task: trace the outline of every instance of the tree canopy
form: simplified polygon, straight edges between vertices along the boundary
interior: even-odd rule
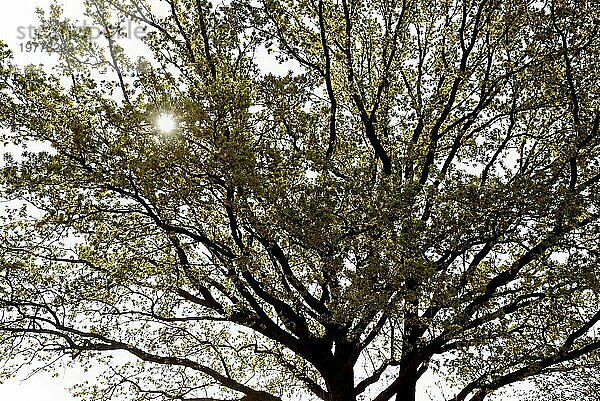
[[[426,371],[438,372],[446,400],[489,400],[526,381],[526,397],[539,394],[577,400],[594,391],[600,360],[599,258],[600,216],[600,5],[597,0],[400,0],[233,0],[213,5],[203,0],[84,0],[88,16],[102,36],[65,18],[57,5],[44,13],[36,41],[61,57],[57,67],[16,66],[6,45],[0,55],[0,119],[3,141],[17,150],[5,154],[0,181],[0,350],[7,374],[24,361],[37,360],[50,365],[64,357],[82,365],[104,360],[109,367],[101,380],[81,392],[85,400],[239,400],[412,401]],[[143,26],[144,57],[130,57],[123,30],[127,20]]]

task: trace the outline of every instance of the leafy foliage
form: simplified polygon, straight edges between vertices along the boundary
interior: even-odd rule
[[[598,367],[600,192],[600,45],[598,1],[348,0],[236,0],[215,6],[202,0],[85,0],[87,15],[104,32],[100,39],[63,17],[57,5],[44,14],[38,40],[61,57],[52,73],[36,66],[16,67],[7,48],[2,49],[0,68],[0,119],[5,143],[35,149],[6,155],[0,183],[3,202],[0,255],[0,349],[5,360],[42,360],[51,364],[64,355],[79,363],[107,359],[105,380],[81,393],[89,400],[285,400],[289,399],[358,400],[414,400],[419,380],[429,369],[444,373],[446,396],[454,401],[487,399],[521,381],[540,385],[526,396],[574,381],[580,385],[562,393],[562,399],[586,397],[594,389],[585,383]],[[123,30],[125,20],[144,26],[145,58],[129,58]],[[178,122],[173,132],[159,132],[155,120],[166,113]],[[131,360],[110,360],[119,350],[131,356]],[[263,60],[281,63],[278,73]]]

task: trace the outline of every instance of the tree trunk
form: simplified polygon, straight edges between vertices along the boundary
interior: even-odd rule
[[[396,394],[396,401],[415,401],[416,393],[416,382],[417,382],[416,378],[411,377],[407,377],[407,379],[399,389]]]
[[[356,396],[354,393],[354,374],[353,367],[344,367],[337,369],[331,369],[331,375],[326,379],[327,389],[329,396],[328,401],[356,401]]]
[[[417,377],[416,372],[411,372],[406,378],[396,393],[396,401],[415,401],[416,394],[417,390],[417,382],[418,378]]]

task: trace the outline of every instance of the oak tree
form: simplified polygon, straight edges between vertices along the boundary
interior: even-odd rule
[[[36,43],[60,56],[55,68],[15,65],[4,46],[0,66],[0,116],[3,140],[13,149],[5,155],[0,182],[2,200],[0,254],[0,348],[7,373],[25,361],[105,361],[108,367],[102,379],[82,392],[85,400],[241,400],[412,401],[428,372],[437,372],[446,400],[488,400],[526,382],[524,397],[547,393],[563,399],[586,397],[600,366],[599,252],[600,224],[600,5],[597,0],[234,0],[212,5],[204,0],[85,0],[87,28],[62,16],[58,5],[43,13]],[[125,29],[130,21],[144,27],[137,59]]]

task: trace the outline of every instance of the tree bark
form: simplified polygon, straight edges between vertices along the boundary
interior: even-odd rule
[[[415,401],[416,395],[416,385],[420,376],[417,369],[418,365],[416,358],[407,355],[404,359],[402,378],[395,390],[395,401]]]
[[[356,395],[354,389],[354,368],[348,364],[344,365],[335,367],[330,370],[330,374],[326,379],[327,390],[329,394],[329,398],[328,401],[356,401]]]
[[[407,379],[400,387],[396,394],[396,401],[415,401],[416,395],[416,387],[417,377],[407,377]]]

